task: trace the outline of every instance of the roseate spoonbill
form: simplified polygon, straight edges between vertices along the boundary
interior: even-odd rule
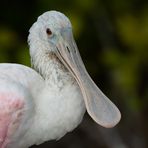
[[[62,13],[55,11],[49,11],[40,16],[30,29],[29,34],[28,41],[30,48],[31,61],[35,70],[25,66],[17,64],[0,64],[0,148],[26,148],[32,145],[37,144],[37,145],[49,140],[58,139],[65,135],[68,132],[72,130],[80,123],[85,112],[85,108],[94,121],[103,126],[109,128],[115,126],[119,121],[121,117],[120,113],[116,106],[107,98],[95,84],[88,74],[82,61],[80,55],[73,37],[71,24],[68,18]]]

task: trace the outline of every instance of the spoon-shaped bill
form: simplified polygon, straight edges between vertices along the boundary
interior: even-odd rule
[[[95,121],[99,124],[105,127],[109,128],[115,126],[120,120],[121,116],[120,112],[116,106],[108,99],[96,85],[91,78],[87,72],[84,65],[82,61],[75,42],[72,35],[72,32],[68,30],[63,32],[58,45],[57,48],[57,55],[59,58],[67,68],[72,74],[76,80],[82,92],[84,99],[87,111],[89,114],[93,119]]]

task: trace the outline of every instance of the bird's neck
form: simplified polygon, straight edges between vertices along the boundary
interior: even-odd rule
[[[31,53],[32,65],[37,72],[42,76],[47,84],[51,86],[49,87],[55,87],[61,89],[65,84],[69,82],[69,83],[73,83],[74,81],[74,79],[71,74],[59,60],[54,53],[49,53],[49,49],[46,48],[46,45],[42,46],[38,45],[35,47],[30,46],[30,48],[36,48],[35,50],[37,51],[36,53],[32,54]],[[33,49],[29,49],[31,50]]]

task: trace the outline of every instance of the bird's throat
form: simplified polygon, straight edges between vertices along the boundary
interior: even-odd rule
[[[32,64],[34,68],[44,79],[47,84],[51,86],[49,87],[55,87],[61,89],[68,83],[74,83],[75,81],[73,77],[69,71],[67,69],[61,62],[54,53],[50,52],[45,52],[39,55],[35,55],[37,56],[34,58],[32,58]]]

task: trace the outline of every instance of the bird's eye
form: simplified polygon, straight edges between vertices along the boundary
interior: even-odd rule
[[[47,35],[51,36],[52,35],[52,31],[48,28],[46,30]]]

